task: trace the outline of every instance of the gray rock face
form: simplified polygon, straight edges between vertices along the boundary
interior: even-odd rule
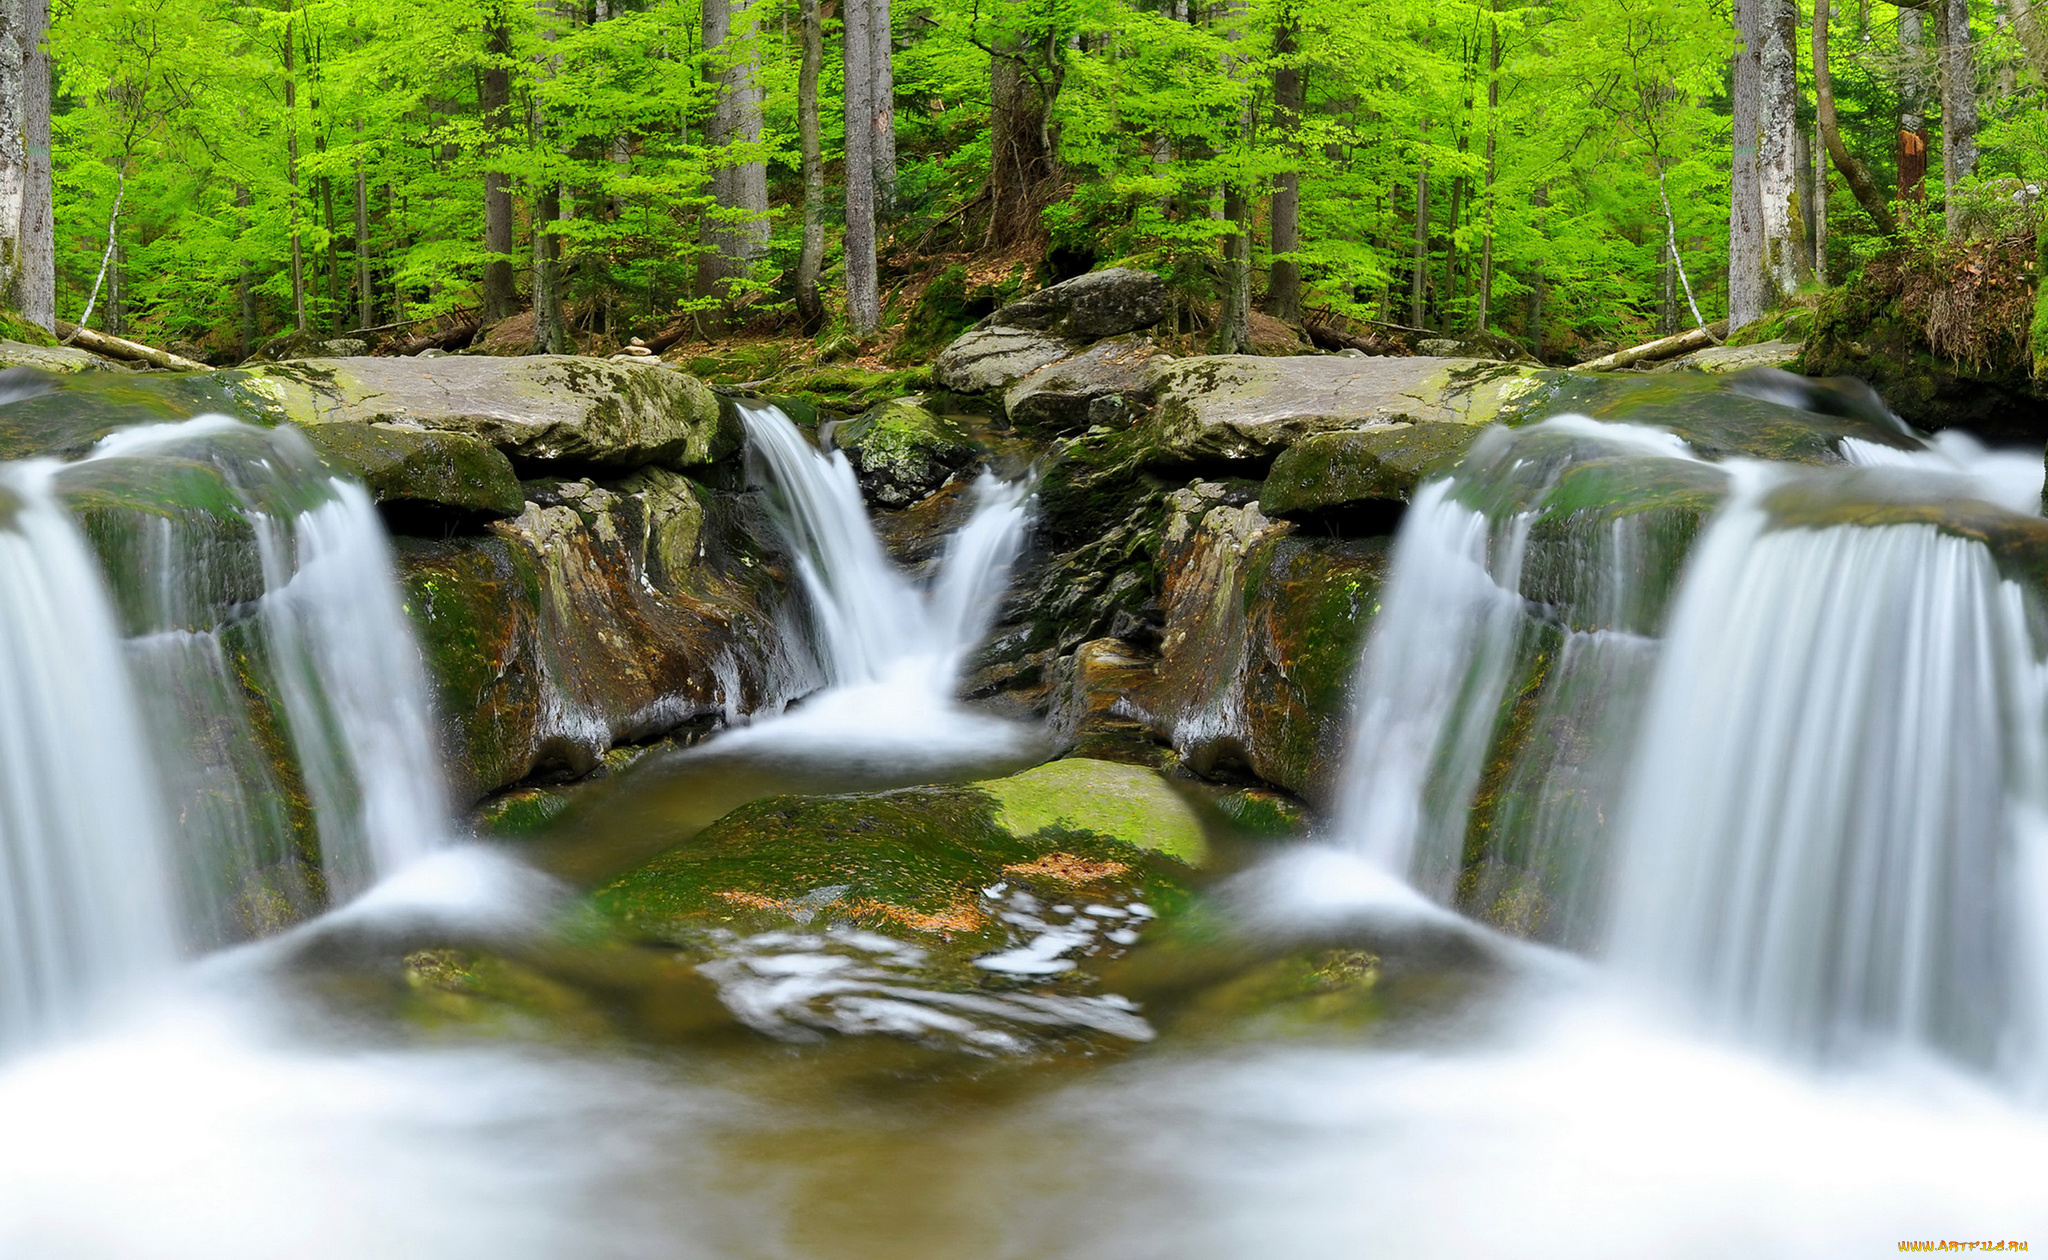
[[[1555,374],[1525,367],[1468,359],[1324,356],[1209,356],[1174,361],[1155,369],[1154,387],[1159,402],[1151,422],[1156,457],[1187,462],[1264,459],[1313,433],[1411,423],[1456,423],[1481,425],[1517,414],[1520,407],[1540,401]]]
[[[934,362],[933,379],[941,387],[960,393],[984,393],[1006,388],[1036,370],[1074,354],[1074,347],[1049,333],[998,326],[972,328],[947,346]]]
[[[1081,354],[1040,367],[1010,386],[1004,397],[1004,408],[1012,424],[1054,434],[1080,432],[1092,424],[1115,424],[1149,403],[1153,384],[1152,363],[1160,353],[1149,341],[1134,335],[1103,340]]]
[[[1127,268],[1112,268],[1059,283],[1005,305],[950,344],[934,364],[934,380],[944,388],[972,394],[1006,388],[1037,369],[1071,356],[1095,341],[1151,327],[1166,315],[1169,298],[1163,281],[1153,273]]]
[[[508,457],[480,439],[459,434],[428,432],[382,425],[327,424],[307,426],[303,431],[328,465],[360,480],[378,502],[447,509],[461,515],[501,517],[518,515],[524,505],[524,494]]]
[[[1801,342],[1779,340],[1746,346],[1711,346],[1649,369],[1654,372],[1692,370],[1721,373],[1735,373],[1757,368],[1786,368],[1801,357],[1804,348]]]
[[[1163,279],[1150,272],[1128,268],[1112,268],[1076,277],[1017,299],[994,312],[980,326],[1048,332],[1069,342],[1085,343],[1151,327],[1166,315],[1169,299]]]
[[[570,356],[450,356],[436,359],[362,357],[302,360],[252,367],[237,375],[245,394],[273,411],[273,418],[308,425],[345,423],[374,424],[474,436],[520,461],[618,468],[655,464],[681,468],[704,465],[739,446],[737,427],[722,420],[719,401],[701,381],[664,365],[610,362]]]

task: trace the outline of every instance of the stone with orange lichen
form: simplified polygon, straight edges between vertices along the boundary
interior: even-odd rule
[[[1064,851],[1045,855],[1031,862],[1007,865],[1003,869],[1005,874],[1027,878],[1046,878],[1062,883],[1079,885],[1103,882],[1128,873],[1131,869],[1127,863],[1111,861],[1092,861]]]

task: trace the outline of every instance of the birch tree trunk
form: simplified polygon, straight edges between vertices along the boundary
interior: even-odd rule
[[[799,126],[804,193],[801,248],[798,262],[796,302],[802,326],[807,333],[816,334],[824,325],[825,313],[819,286],[824,254],[824,171],[820,136],[819,83],[823,59],[821,0],[801,0],[802,55],[799,79]]]
[[[0,0],[0,303],[39,327],[55,330],[55,275],[50,146],[50,84],[48,56],[44,38],[48,23],[48,0]]]
[[[1961,207],[1955,194],[1959,184],[1974,172],[1978,156],[1977,134],[1980,126],[1976,81],[1975,47],[1971,29],[1969,0],[1934,0],[1942,113],[1943,177],[1946,200],[1946,228],[1952,235],[1960,230]]]
[[[869,0],[870,66],[870,91],[871,149],[877,205],[882,214],[892,214],[896,208],[897,154],[894,112],[893,39],[891,0]]]
[[[849,315],[857,336],[871,336],[879,326],[879,300],[876,253],[873,129],[860,121],[873,118],[871,0],[846,0],[844,8],[844,114],[846,119],[844,252]]]

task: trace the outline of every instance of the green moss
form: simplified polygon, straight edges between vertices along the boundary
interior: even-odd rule
[[[976,785],[996,802],[995,825],[1021,838],[1063,828],[1096,834],[1139,848],[1157,851],[1197,867],[1207,858],[1207,843],[1195,812],[1151,769],[1119,763],[1078,758],[1053,762],[1018,775]]]
[[[1261,509],[1275,515],[1321,510],[1358,502],[1406,502],[1419,484],[1456,463],[1481,433],[1484,426],[1453,423],[1426,423],[1397,427],[1315,434],[1305,438],[1277,456],[1261,491]]]
[[[15,341],[38,347],[50,347],[58,344],[57,340],[49,331],[6,308],[0,306],[0,339]]]
[[[2036,290],[2034,313],[2029,335],[2029,347],[2031,352],[2033,373],[2037,379],[2048,380],[2048,228],[2037,229],[2037,257],[2034,275]]]

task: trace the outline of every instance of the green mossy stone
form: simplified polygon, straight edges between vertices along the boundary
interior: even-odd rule
[[[362,482],[378,502],[429,505],[482,516],[503,517],[517,515],[526,500],[509,458],[488,443],[466,435],[395,428],[383,425],[321,424],[305,426],[305,434],[328,465]]]
[[[1419,484],[1455,465],[1483,429],[1479,426],[1460,423],[1424,423],[1385,428],[1317,434],[1303,439],[1277,457],[1261,491],[1260,507],[1270,515],[1297,514],[1364,502],[1408,502]]]
[[[974,459],[978,451],[966,433],[956,425],[908,400],[887,402],[838,427],[833,434],[834,444],[848,456],[870,498],[883,507],[902,509],[926,497]]]
[[[1191,866],[1201,866],[1208,858],[1207,842],[1200,821],[1190,806],[1152,769],[1117,762],[1074,758],[1047,764],[1008,778],[974,785],[996,802],[995,824],[1011,835],[1024,838],[1066,830],[1086,832],[1138,848],[1163,853]]]

